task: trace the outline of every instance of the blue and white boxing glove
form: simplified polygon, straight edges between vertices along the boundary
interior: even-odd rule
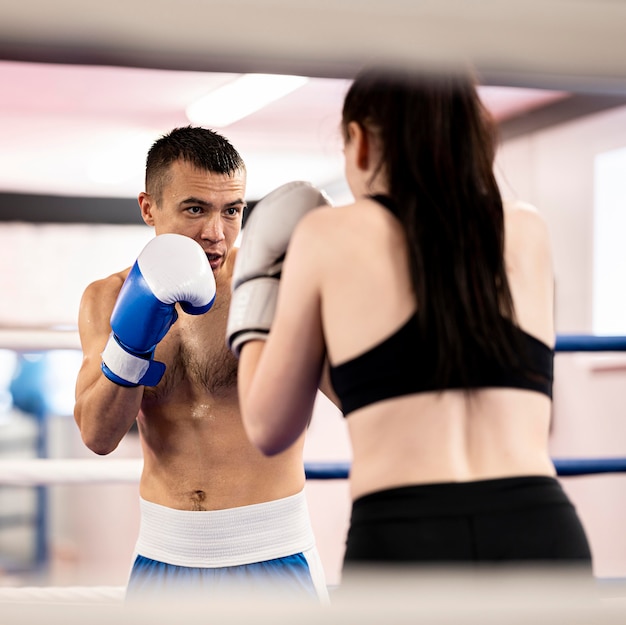
[[[326,194],[308,182],[295,181],[280,186],[258,202],[250,214],[243,231],[241,244],[234,267],[232,279],[232,295],[227,326],[227,344],[235,356],[239,356],[240,349],[245,342],[255,339],[265,339],[270,330],[274,317],[280,276],[289,241],[298,222],[306,213],[318,207],[331,205]]]
[[[102,354],[102,371],[109,380],[121,386],[134,387],[141,385],[156,386],[165,372],[165,364],[154,360],[154,352],[157,345],[164,337],[177,318],[176,303],[188,314],[199,315],[208,311],[214,303],[216,291],[214,276],[206,255],[201,246],[191,238],[176,234],[164,234],[155,237],[145,246],[130,271],[120,291],[111,316],[111,334]]]

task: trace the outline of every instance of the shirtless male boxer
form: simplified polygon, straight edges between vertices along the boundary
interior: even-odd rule
[[[245,203],[246,167],[240,155],[224,137],[206,128],[178,127],[155,142],[147,155],[145,189],[137,198],[143,220],[156,234],[131,267],[88,285],[82,298],[79,313],[79,330],[84,358],[76,383],[75,418],[86,446],[100,456],[112,453],[136,421],[145,461],[139,487],[141,522],[126,598],[159,598],[190,590],[199,598],[219,598],[232,589],[242,593],[275,591],[286,597],[307,597],[326,602],[327,591],[304,496],[303,439],[279,456],[267,458],[249,442],[242,425],[237,394],[237,361],[225,344],[226,324],[231,296],[231,277],[237,251],[234,245],[241,228]]]

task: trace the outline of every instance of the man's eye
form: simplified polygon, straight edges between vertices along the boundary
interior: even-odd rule
[[[193,206],[188,208],[188,211],[193,214],[198,214],[202,212],[202,211],[201,207],[197,206]]]

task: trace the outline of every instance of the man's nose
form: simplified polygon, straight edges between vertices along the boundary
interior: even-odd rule
[[[204,221],[201,235],[203,239],[216,242],[220,241],[224,239],[224,232],[221,219],[218,215],[209,215]]]

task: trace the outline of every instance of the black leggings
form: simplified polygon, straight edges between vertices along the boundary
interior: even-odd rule
[[[363,496],[353,503],[350,528],[348,534],[344,564],[374,562],[454,563],[459,562],[510,562],[514,561],[576,563],[591,566],[591,553],[584,529],[573,506],[556,479],[542,476],[508,478],[462,483],[442,483],[395,488]]]

